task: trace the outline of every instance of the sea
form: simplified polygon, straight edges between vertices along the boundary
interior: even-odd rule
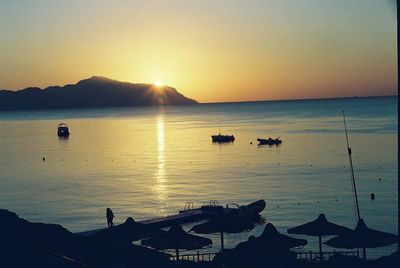
[[[173,106],[0,112],[0,208],[7,209],[30,221],[60,224],[74,233],[106,227],[105,211],[108,206],[115,212],[115,224],[123,223],[127,217],[142,220],[176,213],[184,207],[186,202],[193,202],[195,208],[215,200],[222,205],[233,203],[244,205],[263,198],[268,205],[262,213],[265,223],[258,225],[251,231],[235,234],[225,234],[225,247],[232,248],[252,235],[259,236],[268,222],[273,223],[280,232],[287,234],[287,229],[314,220],[322,212],[332,222],[354,229],[357,221],[353,199],[349,160],[343,118],[343,110],[346,118],[361,216],[369,227],[397,234],[398,120],[397,96],[357,98],[226,103]],[[368,257],[373,259],[396,251],[396,245],[367,250]],[[218,133],[235,135],[235,142],[227,144],[211,143],[211,136]],[[281,137],[281,146],[258,146],[257,138]],[[59,123],[68,123],[71,134],[69,139],[58,139],[56,132]],[[316,251],[318,246],[317,238],[303,235],[293,235],[308,240],[308,245],[298,251]],[[219,234],[211,234],[214,244],[202,252],[217,252],[220,248]],[[330,247],[323,245],[324,251],[333,251]],[[192,225],[188,224],[183,226],[188,231]],[[370,199],[371,192],[375,194],[375,200]]]

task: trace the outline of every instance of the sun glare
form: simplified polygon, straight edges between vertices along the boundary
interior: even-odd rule
[[[157,87],[162,87],[163,86],[163,82],[159,80],[158,80],[154,82],[154,85]]]

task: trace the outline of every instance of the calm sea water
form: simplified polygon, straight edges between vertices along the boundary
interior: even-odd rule
[[[0,113],[0,207],[10,209],[28,220],[61,224],[73,232],[105,227],[105,208],[111,207],[116,215],[115,223],[122,223],[129,215],[138,220],[176,213],[188,200],[199,206],[211,200],[218,200],[220,204],[235,202],[243,205],[261,198],[267,200],[267,208],[262,214],[267,222],[271,222],[281,231],[286,233],[286,229],[313,220],[323,211],[331,221],[353,228],[356,220],[352,197],[348,159],[343,126],[342,109],[346,112],[362,216],[370,227],[395,233],[397,229],[397,97],[364,98],[219,104],[208,104],[185,106],[4,112]],[[226,235],[226,246],[231,247],[253,235],[260,235],[264,226],[258,226],[251,232]],[[220,131],[236,136],[234,144],[212,144],[210,136]],[[256,138],[281,137],[283,143],[280,147],[257,146]],[[71,134],[69,140],[59,140],[55,132],[59,122],[69,123]],[[395,250],[395,245],[367,251],[371,257],[390,253]],[[317,240],[311,237],[298,236],[308,239],[309,243],[303,250],[317,250]],[[214,249],[205,249],[211,251],[219,249],[219,235],[210,235],[214,240]],[[370,201],[371,192],[376,193],[376,200]]]

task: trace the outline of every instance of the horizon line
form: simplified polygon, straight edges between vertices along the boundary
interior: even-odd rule
[[[266,102],[276,102],[297,101],[304,101],[331,100],[347,99],[368,98],[376,98],[383,97],[381,98],[388,97],[398,97],[398,94],[394,95],[378,95],[358,96],[351,96],[344,97],[346,96],[338,97],[323,97],[307,98],[303,98],[283,99],[263,100],[258,100],[238,101],[228,101],[208,102],[200,102],[197,104],[226,104],[241,103],[245,103]]]

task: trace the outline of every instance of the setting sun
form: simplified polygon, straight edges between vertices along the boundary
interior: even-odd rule
[[[157,87],[162,87],[163,86],[163,82],[159,80],[158,80],[154,82],[154,85]]]

